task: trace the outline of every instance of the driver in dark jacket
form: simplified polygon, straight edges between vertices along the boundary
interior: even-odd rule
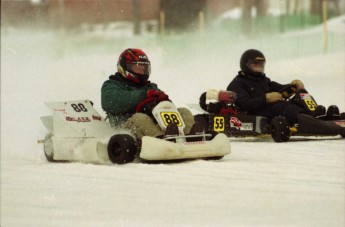
[[[310,114],[310,112],[295,104],[290,102],[284,102],[282,94],[277,91],[286,86],[273,81],[272,81],[265,75],[264,70],[266,60],[264,55],[259,50],[249,49],[242,54],[240,61],[240,65],[241,71],[239,71],[237,76],[231,81],[226,90],[237,93],[237,99],[235,103],[239,108],[245,111],[249,114],[264,116],[270,120],[274,117],[280,115],[285,117],[291,126],[292,125],[298,123],[297,114]],[[294,80],[290,83],[296,86],[295,87],[296,91],[304,89],[303,83],[299,80]]]

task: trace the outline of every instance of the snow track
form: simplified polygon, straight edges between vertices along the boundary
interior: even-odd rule
[[[344,192],[345,152],[339,148],[345,146],[344,140],[328,140],[326,141],[308,141],[277,144],[271,141],[261,142],[246,142],[236,141],[232,143],[233,153],[219,161],[206,161],[202,160],[169,164],[150,164],[134,163],[121,166],[111,165],[98,165],[75,163],[47,163],[43,156],[19,159],[10,155],[3,157],[1,166],[2,174],[2,201],[2,223],[6,226],[123,226],[234,226],[344,226]]]

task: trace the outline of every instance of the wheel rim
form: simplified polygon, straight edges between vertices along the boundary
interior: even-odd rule
[[[119,157],[121,153],[121,148],[119,144],[114,144],[112,151],[113,156],[115,157]]]

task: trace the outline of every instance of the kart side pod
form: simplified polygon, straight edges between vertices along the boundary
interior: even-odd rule
[[[210,141],[185,142],[179,143],[175,143],[151,137],[143,137],[142,144],[142,148],[140,154],[140,158],[151,161],[164,160],[190,159],[201,158],[221,158],[231,152],[229,140],[225,134],[218,134]]]

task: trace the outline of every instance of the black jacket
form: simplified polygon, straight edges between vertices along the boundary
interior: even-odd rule
[[[263,112],[270,104],[267,103],[265,94],[271,92],[277,92],[284,86],[286,86],[270,80],[265,74],[261,76],[257,76],[247,75],[240,71],[236,77],[231,81],[227,88],[228,91],[232,91],[237,93],[237,99],[235,103],[241,110],[247,111],[248,114],[259,114]]]

